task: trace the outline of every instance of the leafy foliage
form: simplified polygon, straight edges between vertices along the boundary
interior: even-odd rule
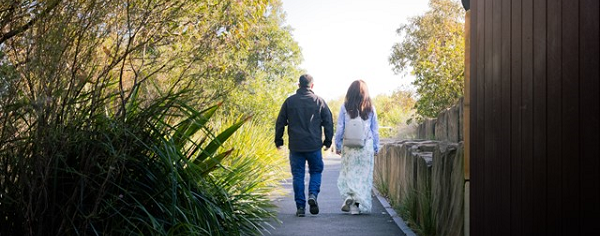
[[[232,157],[225,159],[221,164],[225,167],[218,169],[211,173],[218,185],[223,186],[229,194],[229,199],[224,199],[237,210],[236,219],[244,224],[241,228],[248,228],[243,232],[249,232],[258,226],[262,226],[269,227],[267,216],[271,217],[275,217],[275,212],[270,210],[273,206],[269,197],[274,191],[273,187],[279,185],[282,179],[291,177],[287,171],[289,167],[288,159],[282,157],[281,153],[274,147],[272,140],[273,134],[265,131],[261,121],[254,119],[243,125],[229,140],[223,147],[229,148],[243,144],[246,148],[237,148],[231,153]],[[231,117],[225,117],[221,121],[226,127],[238,120]],[[262,222],[262,225],[250,224],[253,222]]]
[[[251,44],[247,51],[246,60],[248,75],[253,80],[246,80],[237,84],[228,94],[225,111],[229,114],[252,114],[258,125],[262,126],[264,130],[274,131],[272,127],[280,108],[281,104],[286,97],[297,89],[297,78],[303,73],[298,68],[302,59],[299,46],[293,40],[289,27],[283,25],[284,16],[280,7],[270,7],[268,13],[260,25],[256,25],[248,36]]]
[[[1,165],[4,171],[2,195],[3,231],[27,234],[143,234],[147,235],[192,234],[229,235],[237,231],[241,222],[222,216],[235,215],[236,210],[219,199],[227,198],[228,192],[208,190],[222,188],[206,176],[224,158],[231,154],[232,150],[217,152],[218,148],[239,128],[243,121],[236,123],[218,135],[213,135],[203,123],[210,118],[215,107],[197,112],[178,102],[180,95],[170,94],[143,107],[130,106],[127,119],[116,119],[110,115],[97,114],[90,120],[80,118],[64,125],[53,124],[46,127],[32,126],[33,133],[21,133],[18,139],[8,141],[1,154]],[[171,125],[164,122],[166,117],[176,118],[180,116],[186,118]],[[136,103],[137,96],[132,96],[129,103]],[[177,135],[182,130],[187,130],[183,135]],[[20,211],[16,209],[30,209],[27,211]]]
[[[375,97],[373,101],[377,111],[378,119],[380,130],[380,137],[385,138],[413,138],[410,130],[414,125],[410,123],[415,112],[413,108],[415,104],[414,96],[412,91],[406,88],[399,88],[390,95],[379,95]]]
[[[403,38],[402,42],[394,44],[389,60],[394,67],[394,73],[400,73],[409,71],[417,77],[413,83],[416,87],[419,96],[415,106],[418,115],[425,117],[436,117],[439,112],[455,103],[463,95],[464,65],[464,13],[459,3],[454,0],[430,0],[429,4],[431,9],[421,16],[417,16],[409,19],[409,23],[402,26],[396,30]]]
[[[258,235],[264,220],[275,216],[266,197],[278,179],[284,178],[274,148],[250,138],[234,138],[236,133],[249,118],[223,120],[223,117],[248,117],[249,106],[255,105],[265,111],[250,122],[253,129],[264,130],[268,117],[273,116],[269,106],[285,94],[300,58],[299,50],[283,23],[278,0],[181,1],[177,0],[87,1],[64,0],[60,1],[14,1],[0,7],[2,38],[0,42],[0,197],[0,234],[23,235],[112,235],[116,234],[167,235]],[[261,82],[268,82],[271,89],[281,87],[277,93],[265,93],[265,103],[238,102],[242,97],[227,97],[242,93],[239,87],[246,89],[262,88]],[[266,140],[266,131],[255,137]]]

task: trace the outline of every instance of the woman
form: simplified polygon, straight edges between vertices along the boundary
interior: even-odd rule
[[[342,155],[341,170],[338,179],[337,185],[344,202],[342,206],[342,211],[349,212],[354,215],[371,212],[372,200],[371,194],[373,183],[373,175],[374,157],[378,152],[379,135],[377,118],[375,110],[368,93],[368,89],[366,83],[361,80],[356,80],[349,87],[346,95],[344,104],[341,106],[338,118],[335,138],[336,144],[336,153]],[[358,116],[363,120],[364,129],[367,133],[367,138],[364,147],[352,147],[344,146],[342,150],[343,138],[346,125],[346,122]]]

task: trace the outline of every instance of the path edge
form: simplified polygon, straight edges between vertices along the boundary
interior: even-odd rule
[[[379,201],[385,209],[387,213],[391,216],[396,225],[403,231],[405,235],[410,236],[419,236],[413,232],[411,228],[407,226],[407,225],[401,217],[396,212],[391,206],[387,200],[382,196],[376,188],[373,188],[373,191]]]

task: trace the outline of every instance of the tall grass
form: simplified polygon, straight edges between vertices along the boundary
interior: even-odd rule
[[[406,193],[406,197],[402,199],[400,205],[393,204],[403,218],[408,221],[408,225],[420,235],[427,236],[433,236],[436,234],[435,223],[435,219],[431,205],[432,201],[432,197],[430,192],[420,192],[415,189],[411,189]]]
[[[269,197],[278,187],[283,180],[289,177],[286,171],[288,161],[277,150],[272,142],[273,132],[272,127],[264,127],[260,120],[250,120],[229,138],[229,142],[224,146],[231,149],[235,144],[236,149],[231,156],[221,163],[223,167],[209,174],[230,193],[229,203],[237,209],[236,217],[242,222],[247,222],[243,227],[249,229],[259,229],[264,230],[270,220],[276,218],[276,210]],[[221,119],[223,127],[229,127],[236,119],[231,116]]]
[[[376,189],[380,192],[379,193],[383,195],[384,197],[389,198],[389,184],[386,178],[383,177],[383,175],[382,171],[375,171],[375,181],[374,181]],[[383,157],[378,157],[381,158]]]
[[[2,170],[0,200],[1,233],[8,235],[233,235],[258,234],[258,222],[273,215],[267,209],[269,204],[261,198],[261,192],[256,190],[259,185],[244,184],[240,179],[261,176],[248,160],[228,170],[212,175],[222,160],[234,153],[233,149],[221,151],[223,144],[246,120],[237,120],[217,134],[213,134],[207,123],[219,106],[213,106],[199,112],[183,103],[184,93],[170,94],[151,100],[142,100],[132,95],[121,116],[99,107],[95,115],[82,117],[75,113],[69,122],[56,122],[43,125],[38,121],[27,126],[12,138],[3,142],[0,151],[0,166]],[[28,112],[15,117],[28,117]]]

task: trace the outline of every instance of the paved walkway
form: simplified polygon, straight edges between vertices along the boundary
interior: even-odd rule
[[[285,196],[276,196],[275,203],[279,209],[278,219],[283,223],[272,223],[275,229],[271,229],[264,235],[287,236],[293,236],[308,235],[315,236],[320,235],[331,236],[342,235],[346,236],[363,235],[381,236],[386,235],[406,235],[400,227],[405,228],[403,222],[397,223],[399,218],[390,216],[394,212],[388,213],[384,206],[385,205],[389,208],[388,202],[383,201],[383,205],[375,194],[373,198],[373,206],[372,213],[368,214],[354,215],[341,211],[342,200],[339,193],[336,185],[338,176],[340,169],[340,156],[331,154],[330,156],[324,157],[325,167],[322,177],[322,182],[321,191],[318,197],[320,212],[318,215],[310,215],[307,205],[306,217],[295,217],[296,208],[293,198],[293,193],[291,179],[283,185],[286,193]],[[304,183],[308,184],[308,172]],[[406,232],[411,235],[411,231]]]

